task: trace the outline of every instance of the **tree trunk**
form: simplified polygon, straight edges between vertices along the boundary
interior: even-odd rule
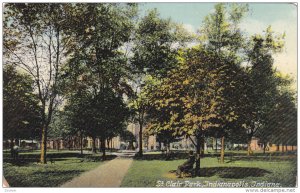
[[[215,141],[215,151],[217,154],[217,142],[218,138],[216,136]]]
[[[14,156],[14,148],[13,150],[14,144],[13,140],[15,139],[11,138],[10,141],[10,149],[12,159]]]
[[[221,138],[221,148],[220,159],[220,163],[224,163],[224,154],[225,150],[224,152],[225,147],[224,149],[225,143],[224,144],[225,140],[224,142],[225,138],[223,135]]]
[[[263,144],[263,154],[265,154],[266,150],[267,143],[265,141]]]
[[[140,157],[143,156],[142,141],[142,134],[143,124],[141,123],[139,123],[140,127],[139,136],[139,155]]]
[[[285,148],[286,146],[286,153],[288,150],[288,145],[286,143]]]
[[[280,150],[279,145],[279,144],[277,144],[276,151],[280,151],[279,148]]]
[[[107,139],[107,145],[109,151],[110,143],[110,139]]]
[[[291,151],[294,151],[294,146],[292,144],[291,149]]]
[[[106,139],[102,138],[100,143],[101,145],[102,156],[102,160],[106,160],[106,156],[105,147],[105,140]]]
[[[167,154],[170,154],[170,142],[167,142]]]
[[[40,163],[45,164],[47,164],[47,159],[46,161],[47,153],[47,128],[45,125],[42,130],[42,135],[41,148]]]
[[[33,152],[34,148],[34,142],[33,144],[34,140],[32,138],[31,148],[32,147],[31,149]]]
[[[82,130],[80,133],[80,150],[82,156],[83,154],[83,139]]]
[[[200,176],[200,155],[201,151],[200,153],[201,149],[201,140],[200,136],[197,136],[196,139],[196,160],[195,165],[196,163],[195,170],[195,174],[196,176]]]
[[[201,137],[201,149],[200,156],[203,157],[204,157],[204,150],[205,142],[203,137]]]
[[[92,137],[92,152],[93,154],[97,152],[96,149],[96,141],[95,137]]]
[[[248,137],[247,151],[247,156],[250,156],[252,154],[251,145],[251,141],[252,137],[250,137],[249,139]]]
[[[163,150],[161,148],[161,145],[162,147],[161,142],[159,142],[159,150]]]
[[[113,139],[111,139],[110,145],[111,143],[110,150],[112,153],[113,145]]]
[[[282,144],[282,154],[284,151],[284,144],[282,142],[281,146]]]

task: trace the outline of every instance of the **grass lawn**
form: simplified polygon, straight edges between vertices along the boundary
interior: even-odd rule
[[[48,164],[44,165],[35,163],[34,158],[39,155],[39,152],[25,153],[21,153],[20,156],[22,158],[27,158],[20,162],[16,163],[8,160],[9,156],[4,153],[3,174],[6,179],[11,187],[57,187],[86,171],[93,169],[97,167],[104,162],[99,159],[100,155],[95,155],[94,160],[92,156],[90,156],[86,159],[80,157],[78,153],[61,151],[56,153],[52,152],[47,155],[53,156],[54,163],[51,164],[48,160]]]
[[[173,160],[169,161],[155,159],[151,160],[134,160],[133,164],[124,178],[121,187],[156,187],[160,183],[157,181],[163,181],[165,187],[166,183],[175,182],[182,182],[181,186],[185,186],[184,181],[199,182],[203,184],[207,184],[207,182],[246,182],[251,186],[255,184],[255,182],[259,183],[263,182],[274,183],[280,183],[280,186],[285,187],[295,187],[297,171],[296,164],[296,160],[295,156],[291,157],[282,155],[275,157],[263,156],[259,155],[248,158],[245,156],[234,156],[232,160],[226,159],[224,164],[218,163],[217,157],[206,157],[201,160],[200,173],[201,171],[200,177],[190,178],[192,177],[176,178],[174,171],[177,169],[178,165],[182,164],[186,159]]]

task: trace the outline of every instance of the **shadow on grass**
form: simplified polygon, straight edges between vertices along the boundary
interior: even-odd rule
[[[235,156],[230,159],[230,161],[234,162],[235,161],[269,161],[274,162],[278,161],[278,162],[282,161],[286,161],[295,159],[297,157],[293,155],[283,155],[281,156]]]
[[[240,179],[242,179],[248,177],[261,177],[267,174],[272,172],[262,169],[258,168],[242,167],[208,167],[206,168],[201,168],[200,171],[200,175],[197,177],[207,177],[218,176],[221,178]],[[176,171],[177,170],[172,170],[168,172],[171,173],[175,175]]]
[[[17,160],[14,159],[9,157],[3,159],[4,164],[5,163],[9,163],[16,166],[26,166],[34,164],[38,164],[40,160],[40,157],[38,156],[25,156],[21,155],[23,156],[19,156]],[[66,164],[70,163],[87,162],[93,162],[108,161],[116,158],[118,156],[114,155],[106,155],[105,160],[103,160],[103,157],[99,155],[95,155],[89,154],[90,155],[78,156],[72,156],[75,157],[74,161],[69,162]],[[47,155],[47,163],[50,164],[55,164],[56,162],[70,160],[71,157],[67,157]]]
[[[85,171],[83,170],[81,170],[77,169],[79,170],[75,170],[59,171],[37,171],[32,173],[32,175],[38,175],[45,176],[49,176],[49,175],[53,177],[56,176],[65,176],[74,175],[78,175],[83,172]]]
[[[182,159],[187,159],[189,157],[188,153],[182,152],[172,152],[169,154],[145,154],[141,157],[137,155],[133,157],[135,158],[133,159],[140,160],[144,160],[148,161],[155,160],[162,160],[166,161]]]
[[[30,174],[31,176],[32,177],[25,180],[20,177],[5,175],[6,178],[8,182],[11,187],[55,187],[67,181],[72,179],[75,176],[77,176],[81,174],[85,170],[70,170],[66,171],[37,171]],[[35,180],[37,179],[44,179],[42,180]]]
[[[200,171],[200,177],[210,177],[216,175],[217,175],[222,178],[231,178],[236,179],[250,177],[261,177],[265,175],[265,174],[272,173],[268,171],[263,169],[258,168],[240,167],[211,167],[209,168],[201,168]]]

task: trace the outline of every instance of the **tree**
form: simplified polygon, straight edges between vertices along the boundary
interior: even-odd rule
[[[200,46],[182,52],[181,58],[177,68],[174,68],[161,82],[153,91],[155,91],[155,99],[154,103],[156,107],[163,115],[167,115],[160,128],[173,131],[174,134],[188,136],[196,147],[196,152],[198,156],[196,163],[196,173],[199,174],[200,168],[200,160],[201,148],[203,148],[204,138],[209,132],[212,129],[218,130],[226,127],[238,118],[234,110],[234,106],[228,107],[231,101],[228,96],[234,96],[232,93],[237,82],[230,78],[232,73],[238,73],[238,66],[232,61],[225,57],[219,56],[217,58],[215,53]],[[195,136],[195,142],[191,136]],[[228,83],[231,87],[226,86]]]
[[[68,112],[66,111],[61,110],[58,109],[54,112],[53,117],[49,126],[49,130],[48,137],[55,140],[57,149],[59,151],[61,141],[59,140],[65,140],[70,139],[70,137],[75,135],[76,133],[77,135],[77,128],[72,127],[69,119]],[[82,150],[81,153],[82,154],[83,154]]]
[[[296,145],[297,141],[296,135],[297,127],[297,115],[296,100],[294,91],[290,87],[292,80],[287,76],[283,77],[280,73],[276,73],[277,77],[280,82],[278,88],[278,94],[276,95],[274,108],[272,110],[269,115],[269,122],[268,126],[270,127],[267,129],[272,131],[272,133],[267,133],[266,137],[270,143],[271,142],[277,144],[277,145],[282,144],[282,151],[284,151],[284,145]],[[262,131],[266,133],[265,129]],[[259,133],[260,135],[260,130]]]
[[[274,32],[272,31],[271,27],[268,27],[265,32],[264,36],[258,35],[253,36],[251,40],[250,48],[248,51],[248,56],[250,64],[250,67],[248,67],[248,82],[245,87],[248,90],[246,94],[244,109],[243,114],[245,115],[243,119],[245,122],[243,125],[247,131],[248,137],[248,155],[250,155],[251,151],[250,143],[253,136],[259,131],[261,136],[266,135],[271,132],[265,130],[269,128],[270,121],[271,121],[269,116],[276,104],[276,100],[278,81],[275,76],[275,71],[273,68],[273,61],[272,54],[281,51],[284,45],[283,39],[285,35],[280,35],[274,36]]]
[[[129,108],[130,106],[132,113],[133,111],[133,120],[139,124],[139,139],[138,143],[139,147],[139,153],[138,151],[139,156],[142,156],[143,154],[142,144],[143,134],[143,127],[145,126],[146,122],[146,114],[149,104],[149,102],[146,94],[144,90],[138,90],[140,91],[136,91],[134,96],[130,98]]]
[[[199,39],[204,41],[208,49],[214,50],[215,53],[221,54],[222,53],[234,58],[238,59],[237,53],[243,49],[244,45],[243,43],[245,39],[243,36],[242,32],[239,27],[239,24],[243,18],[244,18],[248,11],[248,4],[242,4],[232,3],[228,9],[225,3],[217,3],[214,8],[214,12],[205,17],[204,23],[202,29],[201,27],[202,37]]]
[[[112,89],[106,88],[103,93],[99,93],[95,95],[94,93],[88,90],[80,90],[74,94],[69,98],[68,103],[65,108],[65,113],[66,111],[70,125],[75,133],[79,131],[81,136],[81,141],[83,134],[91,137],[93,141],[93,152],[96,153],[96,149],[95,142],[96,138],[99,138],[101,143],[102,158],[105,159],[105,146],[106,140],[118,135],[122,133],[125,128],[125,122],[128,118],[129,114],[129,111],[120,95],[116,95]]]
[[[123,124],[127,110],[124,106],[122,96],[131,94],[132,90],[128,83],[131,78],[131,68],[127,60],[127,55],[126,44],[130,41],[134,24],[133,20],[136,14],[136,4],[130,4],[100,3],[102,4],[74,4],[74,9],[68,14],[77,16],[70,21],[72,26],[81,26],[79,27],[70,29],[67,34],[72,37],[73,43],[69,50],[71,55],[64,69],[66,80],[63,84],[71,106],[72,106],[72,96],[79,95],[78,90],[85,91],[85,96],[80,96],[76,97],[81,108],[75,108],[75,115],[84,114],[83,123],[78,125],[88,124],[84,127],[87,135],[91,136],[93,140],[93,150],[96,151],[95,144],[96,137],[99,137],[101,141],[101,149],[105,158],[105,140],[111,138],[117,134],[116,130],[121,130],[125,128]]]
[[[156,9],[149,11],[147,15],[141,19],[136,30],[133,51],[132,51],[134,55],[132,59],[132,63],[139,71],[139,72],[151,74],[151,75],[160,77],[166,74],[167,71],[174,65],[176,61],[174,56],[176,55],[176,50],[171,48],[175,40],[175,35],[171,32],[172,28],[171,21],[170,19],[161,19]]]
[[[40,108],[38,104],[38,100],[37,96],[33,93],[34,89],[33,85],[33,81],[30,76],[21,73],[17,71],[14,67],[10,65],[5,65],[3,73],[3,131],[4,139],[10,139],[11,144],[11,148],[13,148],[13,141],[19,139],[34,139],[39,136],[41,123]]]
[[[179,25],[172,23],[170,19],[161,19],[156,9],[149,11],[147,15],[142,18],[139,22],[136,30],[134,34],[133,46],[132,50],[133,56],[131,59],[132,64],[138,77],[134,85],[136,89],[135,97],[131,99],[132,106],[136,114],[136,119],[140,125],[139,142],[139,155],[142,156],[142,146],[143,126],[145,126],[146,120],[146,114],[149,106],[148,97],[148,93],[144,90],[148,83],[151,83],[146,79],[160,79],[164,77],[170,69],[174,67],[177,61],[177,50],[188,42],[192,40],[192,36]]]
[[[240,4],[232,3],[229,8],[223,3],[219,3],[215,5],[214,12],[206,16],[201,31],[202,33],[200,38],[208,50],[212,50],[219,59],[219,67],[221,72],[223,71],[226,73],[221,73],[218,77],[222,75],[225,81],[221,86],[216,85],[215,89],[223,88],[223,91],[219,92],[219,96],[225,100],[218,102],[222,109],[228,109],[237,116],[237,112],[239,97],[241,95],[237,89],[242,81],[242,75],[243,73],[240,66],[243,59],[241,56],[245,47],[244,43],[245,39],[238,25],[248,12],[248,4]],[[221,164],[224,160],[224,141],[225,135],[229,136],[233,132],[239,128],[237,124],[227,123],[223,122],[223,127],[213,128],[214,131],[210,132],[215,137],[221,137]],[[222,69],[222,59],[226,58],[233,60],[224,66],[223,67],[225,70]],[[220,116],[224,116],[228,112],[220,110]]]
[[[42,133],[41,155],[40,160],[44,165],[46,162],[46,155],[47,147],[46,145],[49,125],[54,111],[60,101],[58,95],[59,92],[58,83],[61,77],[61,65],[64,60],[63,54],[66,54],[66,48],[70,42],[68,38],[64,35],[64,29],[69,27],[65,17],[65,9],[70,5],[66,4],[37,4],[17,3],[15,4],[6,4],[4,14],[4,52],[5,60],[9,61],[13,64],[26,71],[33,78],[38,94],[38,98],[41,105],[42,127]]]

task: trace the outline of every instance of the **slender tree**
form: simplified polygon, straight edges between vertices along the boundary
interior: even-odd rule
[[[42,126],[42,132],[41,155],[40,159],[41,163],[46,163],[46,155],[47,147],[46,145],[49,125],[54,111],[60,101],[58,95],[59,92],[58,83],[60,79],[61,67],[64,58],[65,50],[69,43],[68,38],[64,39],[64,29],[69,27],[64,16],[65,8],[70,5],[64,4],[37,4],[17,3],[15,4],[5,4],[4,23],[4,50],[5,60],[10,62],[25,70],[32,78],[35,82],[36,89],[38,94],[39,101],[41,104]]]

